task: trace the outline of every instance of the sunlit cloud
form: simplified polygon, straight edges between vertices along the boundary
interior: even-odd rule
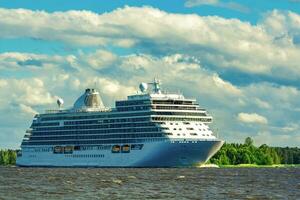
[[[224,2],[221,0],[186,0],[185,5],[187,7],[193,7],[205,5],[209,5],[212,6],[225,8],[241,12],[245,13],[249,13],[251,9],[243,5],[232,1],[228,2]]]

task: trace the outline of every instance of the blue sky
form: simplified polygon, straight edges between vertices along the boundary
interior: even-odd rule
[[[55,101],[59,96],[64,99],[68,108],[84,88],[96,85],[102,94],[106,106],[113,106],[114,101],[135,92],[139,82],[150,80],[156,76],[161,79],[165,88],[172,91],[181,90],[185,96],[194,97],[212,114],[215,120],[214,127],[222,138],[229,142],[242,142],[246,136],[252,136],[257,144],[265,143],[275,146],[299,146],[300,142],[300,99],[300,0],[246,0],[242,1],[204,0],[145,1],[141,0],[132,1],[60,0],[10,0],[0,2],[0,148],[17,148],[34,114],[55,107]]]

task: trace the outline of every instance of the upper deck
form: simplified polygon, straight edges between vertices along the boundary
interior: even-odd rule
[[[95,89],[87,89],[84,94],[78,98],[71,109],[63,110],[61,109],[48,111],[47,113],[36,115],[31,126],[29,131],[22,144],[25,145],[46,145],[81,144],[95,144],[123,142],[146,140],[156,138],[167,139],[171,137],[188,137],[195,138],[200,137],[213,138],[212,133],[205,124],[212,122],[212,117],[206,111],[199,106],[195,99],[187,99],[181,94],[170,94],[161,92],[158,83],[151,83],[155,87],[151,90],[148,89],[145,83],[140,85],[141,90],[139,94],[128,96],[127,99],[116,101],[115,108],[106,108],[103,104],[99,94]]]

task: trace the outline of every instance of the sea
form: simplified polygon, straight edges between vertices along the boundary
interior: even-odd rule
[[[0,167],[0,200],[20,200],[27,199],[31,200],[42,199],[64,199],[68,200],[93,199],[178,199],[288,199],[295,200],[300,199],[300,168],[30,168],[8,167]]]

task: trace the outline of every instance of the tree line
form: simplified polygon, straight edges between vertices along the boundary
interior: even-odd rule
[[[0,150],[0,165],[15,165],[16,161],[16,151],[14,150]]]
[[[296,147],[290,148],[292,147],[270,147],[264,144],[258,147],[254,146],[253,140],[249,136],[245,140],[244,144],[230,143],[225,143],[219,151],[210,159],[210,163],[221,165],[227,165],[250,164],[263,165],[284,164],[300,164],[300,148]]]
[[[270,147],[265,144],[258,147],[254,146],[253,140],[249,137],[245,139],[244,144],[232,143],[225,143],[219,151],[211,158],[209,162],[214,164],[221,165],[227,165],[250,164],[264,165],[281,164],[300,164],[300,148],[296,147],[290,148],[292,147]],[[16,150],[0,150],[0,165],[15,165],[16,161]]]

